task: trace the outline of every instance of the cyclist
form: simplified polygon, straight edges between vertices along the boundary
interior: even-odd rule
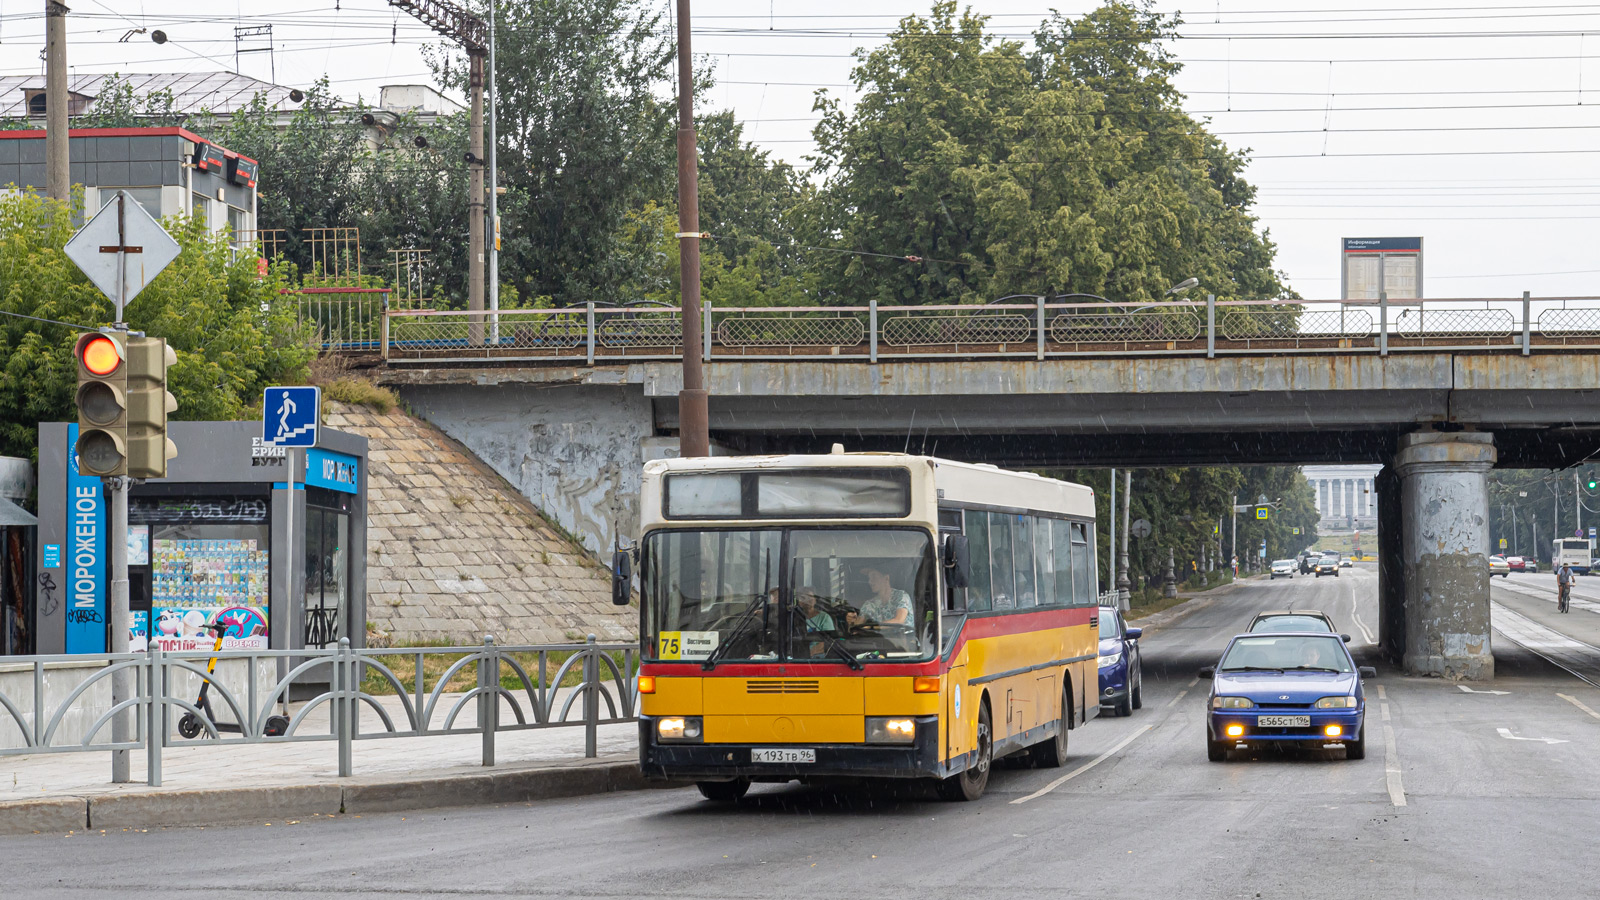
[[[1565,613],[1569,612],[1570,597],[1574,576],[1569,564],[1563,562],[1557,572],[1558,596],[1558,612]]]

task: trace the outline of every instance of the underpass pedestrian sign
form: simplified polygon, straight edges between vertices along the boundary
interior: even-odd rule
[[[315,386],[271,387],[264,390],[262,443],[276,447],[313,447],[317,445],[320,416],[320,388]]]

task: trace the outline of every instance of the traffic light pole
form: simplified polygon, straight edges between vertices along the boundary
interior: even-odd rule
[[[120,475],[102,479],[110,502],[111,520],[108,538],[108,554],[111,571],[109,597],[110,651],[113,655],[129,653],[130,610],[127,548],[129,479]],[[112,781],[117,784],[130,782],[129,750],[121,749],[112,751]],[[112,708],[129,699],[129,670],[123,669],[112,674]],[[121,711],[111,721],[113,743],[125,743],[131,740],[128,711]],[[159,735],[148,735],[147,740],[159,740]]]

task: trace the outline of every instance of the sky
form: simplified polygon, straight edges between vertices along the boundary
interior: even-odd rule
[[[1339,291],[1339,245],[1343,237],[1423,236],[1426,296],[1435,298],[1600,296],[1600,170],[1600,2],[1513,3],[1484,0],[1200,0],[1157,5],[1186,21],[1169,50],[1185,66],[1177,81],[1187,109],[1233,147],[1250,150],[1246,177],[1260,189],[1256,211],[1278,249],[1278,265],[1292,288],[1308,299],[1335,298]],[[290,86],[305,86],[327,73],[340,96],[375,100],[381,84],[428,82],[421,48],[435,40],[425,27],[378,0],[218,0],[198,14],[194,4],[162,0],[70,0],[68,63],[78,72],[163,72],[235,69],[235,27],[271,25],[273,53],[241,53],[236,70]],[[902,16],[927,12],[932,0],[695,0],[695,52],[713,57],[719,83],[709,100],[747,122],[746,136],[779,158],[804,166],[810,143],[813,93],[820,87],[849,101],[852,50],[880,45]],[[42,74],[42,0],[0,0],[0,74]],[[1076,16],[1098,5],[1084,0],[990,0],[974,5],[996,34],[1026,40],[1052,7]],[[161,46],[148,38],[159,27],[170,39]],[[264,37],[239,43],[241,49],[266,47]]]

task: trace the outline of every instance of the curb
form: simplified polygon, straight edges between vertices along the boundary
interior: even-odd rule
[[[220,825],[346,814],[367,814],[535,801],[678,785],[645,781],[635,760],[519,769],[400,780],[199,790],[149,791],[0,802],[0,835],[67,832],[94,829]]]
[[[87,821],[88,799],[81,797],[62,797],[62,798],[0,802],[0,835],[29,834],[39,832],[64,832],[85,830]]]
[[[1138,626],[1147,631],[1169,626],[1193,613],[1206,608],[1218,599],[1234,591],[1241,585],[1252,579],[1248,576],[1194,595],[1172,607],[1136,620],[1129,620],[1129,624]]]

